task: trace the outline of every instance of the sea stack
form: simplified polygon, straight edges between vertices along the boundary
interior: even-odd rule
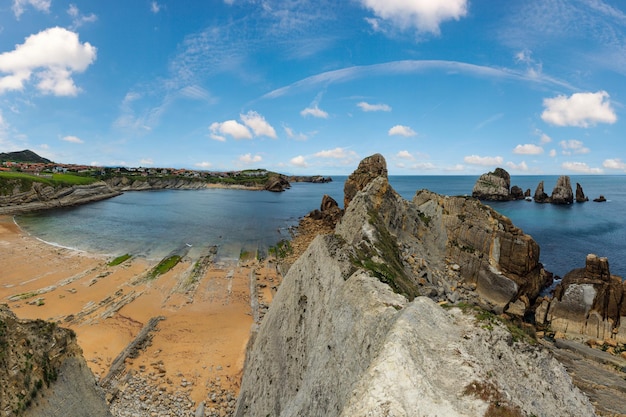
[[[574,197],[570,180],[570,176],[560,176],[558,179],[555,187],[550,198],[550,202],[553,204],[560,204],[564,205],[573,203]]]
[[[579,203],[585,202],[589,201],[589,198],[585,196],[582,186],[578,183],[576,183],[576,202]]]

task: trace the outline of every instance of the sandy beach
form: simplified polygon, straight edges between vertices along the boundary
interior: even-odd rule
[[[234,263],[211,263],[198,279],[190,282],[194,261],[186,258],[170,271],[153,280],[146,279],[146,273],[157,263],[134,257],[118,266],[109,266],[110,258],[49,245],[21,231],[10,216],[0,216],[0,303],[6,303],[17,316],[22,318],[51,320],[74,330],[88,364],[97,378],[103,378],[108,372],[113,360],[132,340],[152,317],[163,317],[153,333],[152,343],[134,358],[126,360],[126,370],[147,380],[162,392],[184,392],[197,404],[207,400],[210,385],[237,393],[244,360],[245,349],[253,322],[251,303],[251,280],[255,283],[252,288],[257,288],[259,302],[268,304],[280,279],[271,263],[253,260]]]

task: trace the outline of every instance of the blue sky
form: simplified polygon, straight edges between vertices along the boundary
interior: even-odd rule
[[[500,166],[514,174],[625,174],[626,32],[626,2],[602,0],[248,0],[122,1],[0,0],[0,152],[30,149],[57,162],[115,166],[120,165],[222,170],[262,168],[293,174],[349,174],[362,158],[377,152],[384,154],[391,175],[479,174]]]

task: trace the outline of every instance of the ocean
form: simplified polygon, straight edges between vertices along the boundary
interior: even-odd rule
[[[267,251],[268,247],[291,237],[291,228],[297,225],[300,218],[319,206],[323,195],[328,194],[343,206],[343,187],[346,177],[340,176],[325,184],[294,183],[288,191],[281,193],[227,189],[175,190],[128,192],[114,198],[81,206],[17,216],[16,221],[25,231],[42,240],[59,246],[112,255],[128,253],[157,260],[180,247],[190,247],[189,257],[197,256],[207,245],[218,245],[218,257],[225,259],[237,259],[242,251]],[[587,253],[608,257],[612,273],[626,278],[626,176],[570,176],[573,186],[580,182],[590,201],[602,194],[609,200],[604,203],[590,202],[561,206],[523,201],[503,202],[487,202],[491,207],[510,218],[513,223],[535,239],[541,247],[541,261],[547,270],[561,276],[572,269],[583,267]],[[390,183],[399,194],[410,200],[418,189],[427,189],[445,195],[470,195],[477,176],[390,176]],[[542,179],[546,193],[550,194],[558,176],[512,176],[511,183],[533,192]]]

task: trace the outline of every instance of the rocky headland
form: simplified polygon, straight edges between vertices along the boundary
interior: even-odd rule
[[[388,183],[383,156],[375,155],[364,160],[345,184],[345,211],[339,214],[331,202],[305,217],[307,223],[340,217],[332,233],[316,237],[289,269],[263,322],[251,338],[236,412],[236,416],[338,416],[371,415],[408,416],[437,415],[520,415],[596,415],[587,397],[577,389],[563,367],[546,348],[531,345],[534,326],[521,320],[532,316],[537,306],[549,301],[538,294],[552,279],[539,262],[539,246],[506,218],[472,198],[440,196],[425,190],[418,191],[412,201],[403,200]],[[467,305],[488,313],[467,314]],[[615,386],[608,396],[621,394]],[[556,313],[545,318],[544,323],[557,317]],[[463,308],[444,308],[439,305],[458,306]],[[597,405],[597,411],[610,411]],[[624,410],[622,401],[616,409]]]

